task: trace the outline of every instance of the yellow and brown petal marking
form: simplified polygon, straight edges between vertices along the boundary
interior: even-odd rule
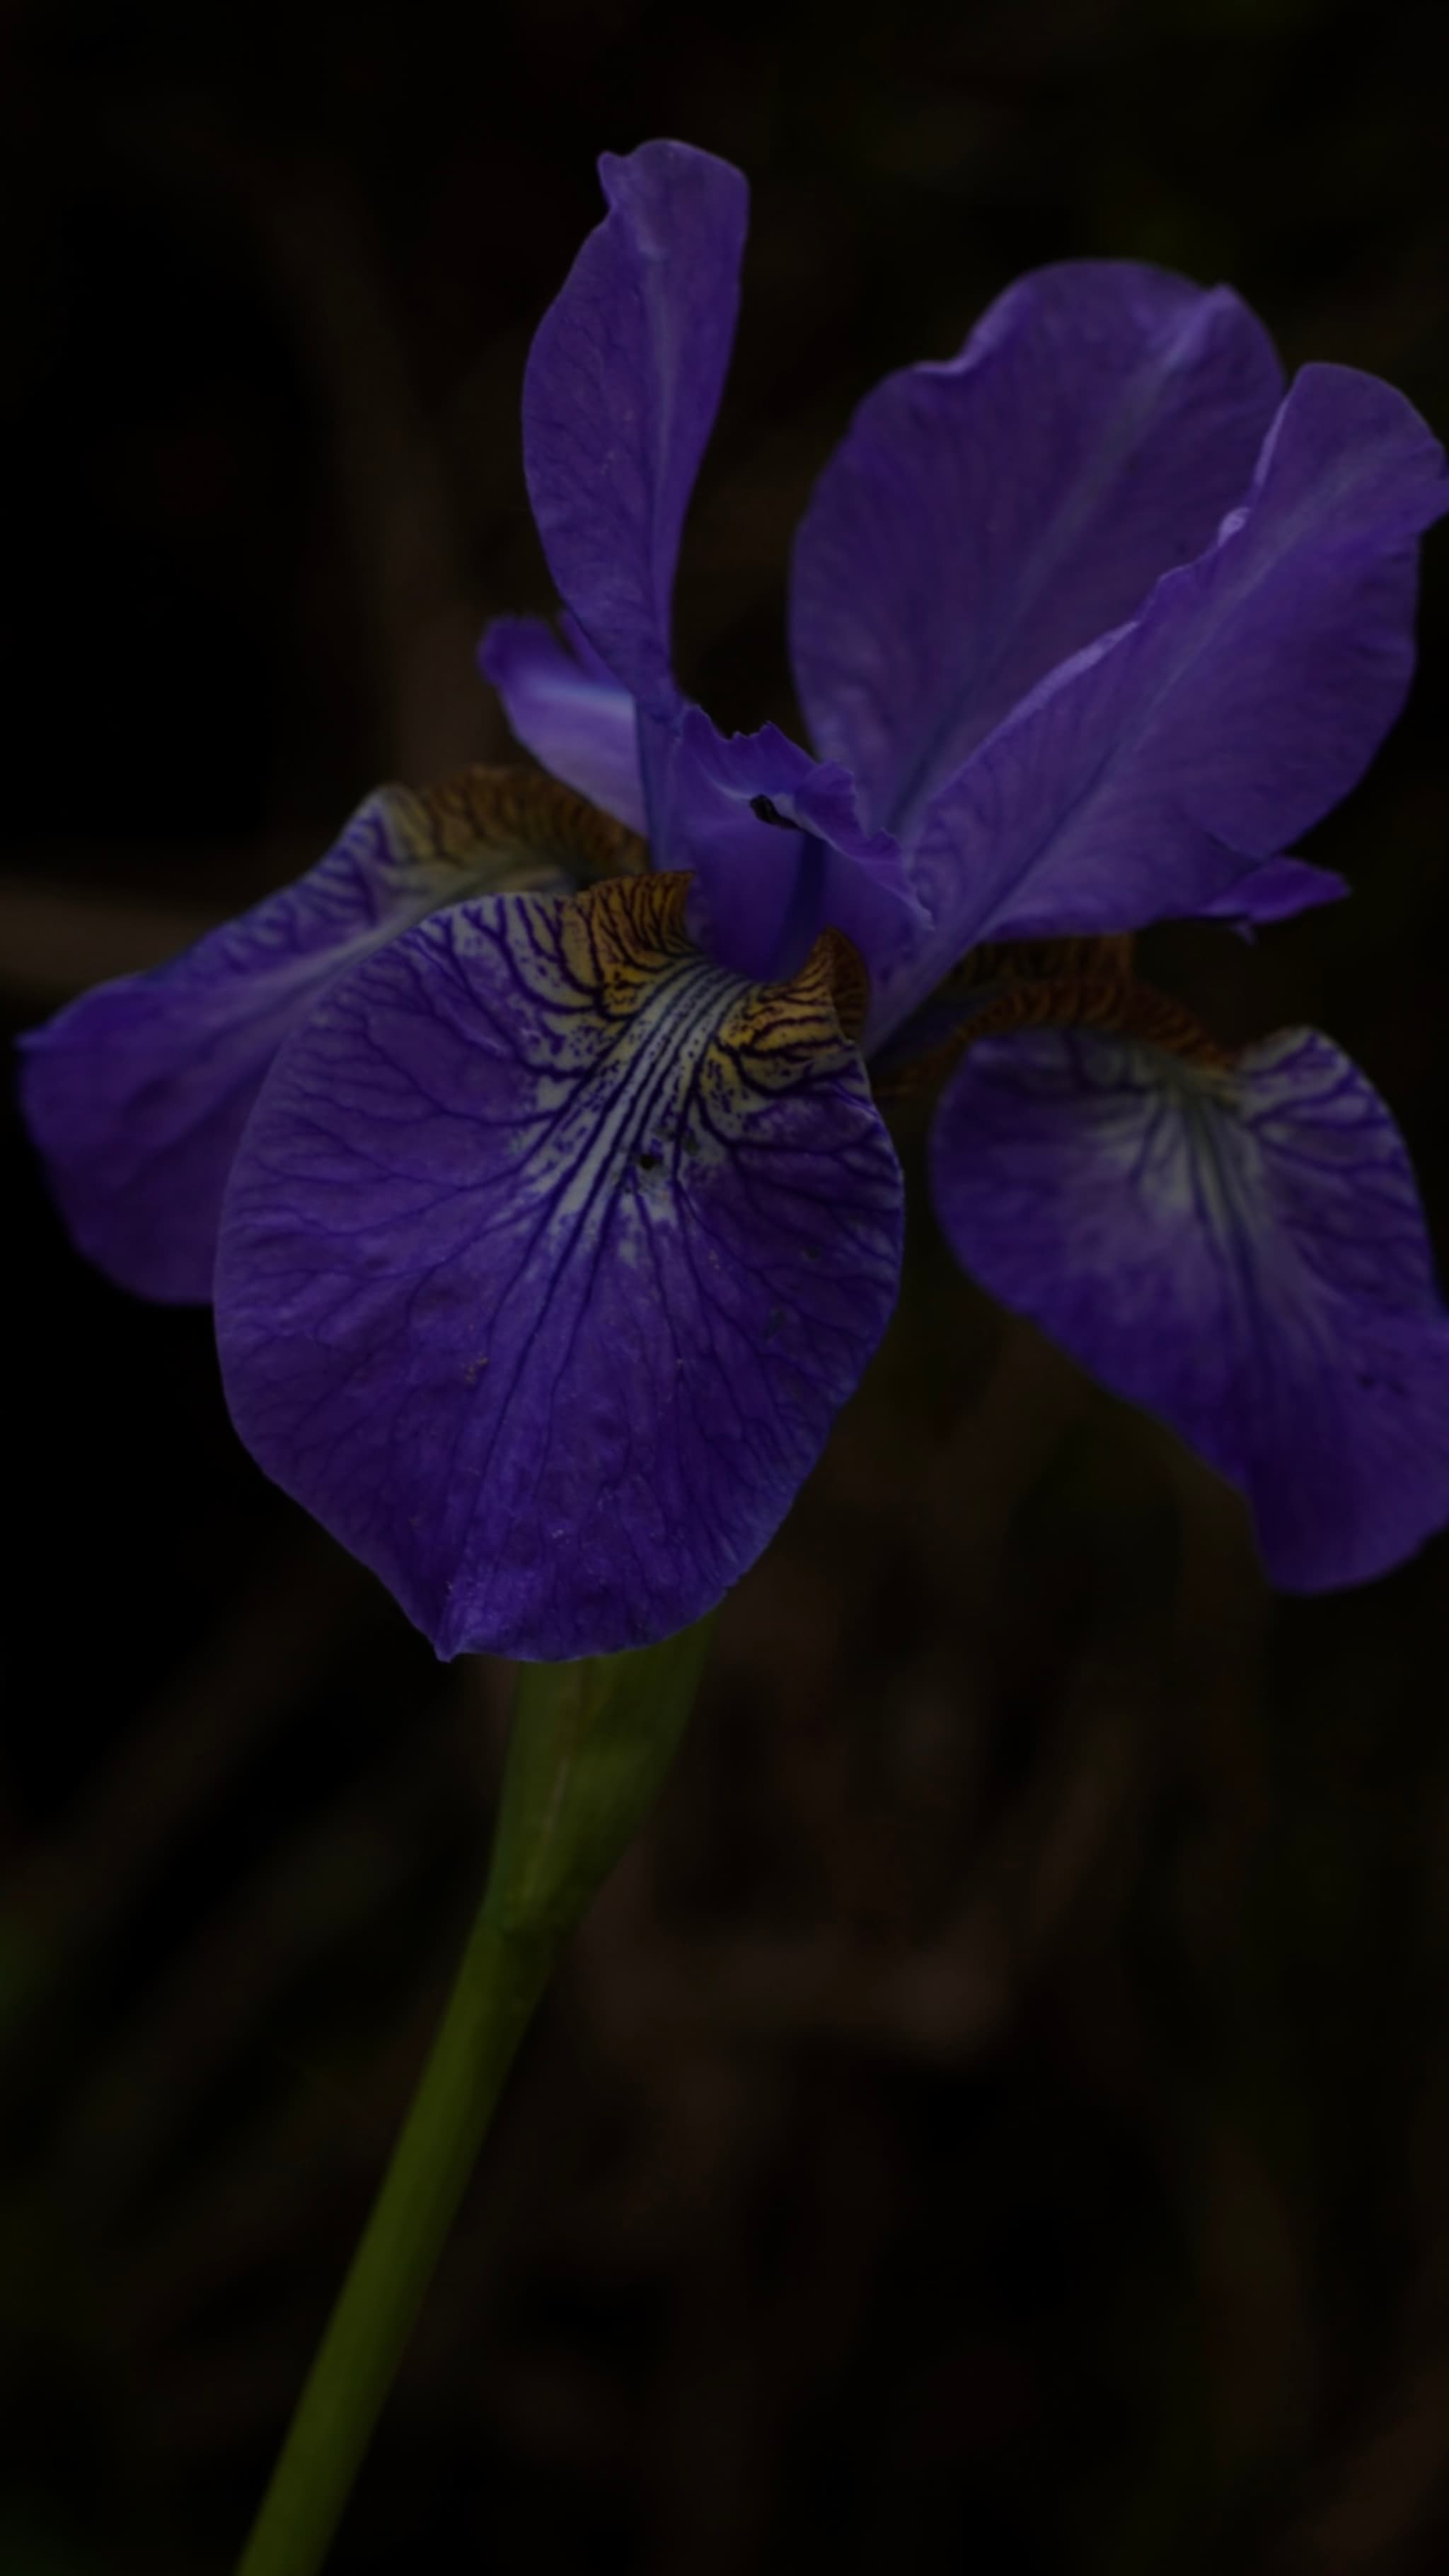
[[[934,1087],[966,1051],[985,1039],[1044,1029],[1080,1029],[1133,1039],[1179,1059],[1209,1076],[1228,1074],[1233,1061],[1185,1005],[1135,977],[1131,935],[982,945],[968,954],[939,988],[920,1018],[926,1040],[913,1049],[910,1030],[903,1030],[875,1079],[876,1096],[889,1101]]]
[[[737,1050],[767,1058],[817,1056],[854,1044],[864,1023],[869,996],[865,968],[849,940],[834,930],[823,931],[797,975],[785,982],[759,984],[714,967],[702,956],[688,930],[689,873],[663,872],[637,881],[605,883],[580,893],[567,907],[561,927],[563,955],[580,988],[595,992],[600,1007],[611,1019],[632,1016],[652,979],[681,967],[718,977],[738,997],[727,1026],[727,1042]]]
[[[544,772],[513,766],[473,765],[419,791],[396,785],[379,790],[374,801],[399,862],[414,868],[447,870],[468,881],[469,888],[523,891],[557,886],[561,889],[648,870],[648,851],[641,837]]]

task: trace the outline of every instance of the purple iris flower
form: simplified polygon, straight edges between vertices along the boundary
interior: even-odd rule
[[[1265,923],[1344,890],[1288,849],[1362,774],[1410,681],[1417,538],[1449,502],[1442,451],[1396,391],[1352,369],[1311,365],[1287,389],[1263,329],[1235,297],[1135,263],[1074,262],[1028,275],[998,299],[954,361],[908,368],[868,396],[818,484],[794,550],[790,639],[815,758],[774,728],[726,739],[678,687],[669,612],[682,521],[728,365],[747,212],[743,178],[713,156],[665,141],[601,163],[608,208],[535,337],[523,397],[527,484],[565,619],[494,624],[482,653],[515,730],[550,775],[479,770],[424,794],[382,790],[310,875],[162,969],[89,994],[28,1042],[27,1111],[77,1243],[126,1285],[165,1299],[213,1297],[228,1403],[259,1462],[383,1577],[439,1648],[559,1658],[651,1641],[703,1613],[771,1536],[883,1331],[897,1291],[903,1187],[876,1093],[944,1072],[932,1154],[936,1208],[963,1265],[1121,1393],[1162,1415],[1246,1495],[1270,1578],[1306,1590],[1373,1576],[1449,1517],[1449,1338],[1407,1156],[1383,1103],[1327,1038],[1298,1030],[1232,1056],[1132,974],[1132,932],[1169,915]]]

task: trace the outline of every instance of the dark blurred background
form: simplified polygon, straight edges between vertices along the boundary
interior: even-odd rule
[[[529,2046],[335,2557],[338,2576],[398,2570],[781,2576],[816,2563],[921,2576],[1413,2576],[1449,2565],[1449,1549],[1337,1599],[1272,1599],[1231,1495],[953,1272],[919,1193],[901,1315],[780,1540],[731,1599],[698,1718],[653,1829],[599,1905]],[[817,0],[709,9],[549,0],[482,8],[50,4],[6,10],[0,90],[5,443],[3,1004],[18,1029],[94,979],[149,962],[310,861],[369,786],[509,753],[471,652],[486,614],[549,605],[522,489],[516,411],[528,335],[597,210],[593,155],[670,132],[737,158],[756,188],[738,361],[687,533],[679,601],[681,669],[724,721],[792,720],[781,623],[788,532],[855,399],[888,367],[954,351],[983,304],[1022,267],[1073,253],[1140,254],[1240,286],[1296,361],[1327,356],[1384,372],[1449,429],[1449,229],[1438,8],[1299,0],[1002,0],[846,14]],[[70,1255],[9,1112],[12,1502],[0,1791],[0,2576],[210,2576],[229,2567],[407,2096],[481,1878],[510,1684],[485,1660],[440,1667],[383,1593],[254,1473],[224,1417],[206,1317],[133,1303]],[[1303,1017],[1330,1026],[1397,1104],[1445,1246],[1449,550],[1430,544],[1418,691],[1366,784],[1310,843],[1357,897],[1246,947],[1209,931],[1161,942],[1158,963],[1234,1038]]]

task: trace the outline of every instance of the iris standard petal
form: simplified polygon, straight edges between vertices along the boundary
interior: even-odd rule
[[[1295,1030],[1251,1048],[1227,1070],[1194,1066],[1128,1039],[1058,1031],[985,1040],[965,1060],[942,1099],[931,1156],[941,1224],[964,1266],[1007,1304],[1030,1316],[1108,1386],[1161,1415],[1248,1498],[1268,1576],[1284,1588],[1310,1590],[1367,1579],[1395,1564],[1449,1517],[1449,1322],[1438,1299],[1413,1173],[1388,1111],[1364,1077],[1325,1036]]]
[[[565,781],[605,811],[639,832],[645,829],[645,803],[638,748],[636,705],[631,693],[614,680],[577,628],[561,639],[550,626],[537,619],[501,618],[490,623],[478,652],[481,669],[500,695],[511,730],[553,776]]]
[[[1206,291],[1169,272],[1131,262],[1077,261],[1026,275],[994,302],[956,360],[904,369],[869,394],[822,476],[795,540],[790,631],[797,683],[816,747],[856,771],[869,819],[907,839],[927,803],[998,721],[1057,664],[1131,615],[1163,572],[1198,555],[1246,488],[1283,384],[1266,331],[1228,288]]]
[[[727,370],[738,304],[738,274],[748,214],[747,182],[729,163],[677,142],[657,140],[620,159],[606,153],[598,164],[610,214],[588,238],[535,336],[526,371],[523,412],[525,468],[534,514],[557,590],[612,673],[649,707],[669,707],[676,697],[670,667],[670,601],[683,519]]]
[[[927,811],[911,870],[937,924],[936,945],[915,971],[923,990],[974,942],[1120,931],[1168,916],[1201,912],[1320,817],[1358,778],[1401,706],[1412,671],[1417,537],[1449,504],[1444,453],[1410,405],[1389,386],[1350,369],[1312,365],[1299,375],[1264,446],[1250,499],[1203,557],[1164,576],[1140,616],[1057,671],[989,738]],[[897,996],[897,1016],[920,996]]]
[[[99,987],[23,1039],[22,1099],[58,1204],[78,1247],[127,1289],[168,1303],[209,1300],[221,1198],[237,1142],[278,1047],[337,974],[435,909],[483,887],[572,885],[585,873],[644,862],[633,837],[552,784],[520,772],[475,769],[421,793],[388,786],[365,800],[333,848],[308,874],[158,968]]]
[[[711,955],[738,971],[767,981],[796,973],[821,929],[834,926],[852,940],[873,979],[928,933],[931,924],[913,893],[896,843],[888,834],[868,834],[859,824],[853,780],[838,764],[817,764],[773,724],[749,735],[722,736],[701,709],[690,708],[682,720],[670,788],[669,846],[672,863],[693,868],[690,923]]]
[[[881,1334],[895,1296],[901,1233],[901,1176],[836,1001],[849,952],[827,939],[790,986],[752,986],[701,957],[684,932],[685,879],[665,874],[606,884],[572,901],[503,897],[449,910],[371,960],[334,988],[278,1063],[248,1130],[228,1195],[218,1267],[218,1340],[233,1419],[261,1465],[379,1574],[444,1656],[475,1649],[559,1659],[642,1644],[697,1618],[751,1562],[776,1527]]]

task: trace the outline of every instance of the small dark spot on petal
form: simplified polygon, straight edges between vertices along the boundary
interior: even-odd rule
[[[759,820],[785,830],[800,830],[801,826],[781,814],[767,795],[760,793],[750,799],[751,810]]]

